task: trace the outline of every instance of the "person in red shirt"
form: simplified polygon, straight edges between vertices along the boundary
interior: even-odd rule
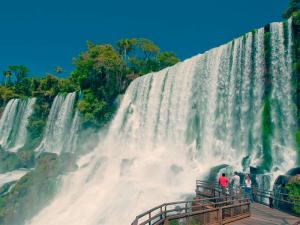
[[[221,186],[223,194],[228,194],[229,179],[225,176],[225,173],[222,173],[222,176],[219,177],[219,185]]]

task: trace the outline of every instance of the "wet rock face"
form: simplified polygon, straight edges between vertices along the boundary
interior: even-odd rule
[[[289,182],[290,183],[295,183],[299,181],[300,181],[300,174],[297,174],[297,175],[290,177]]]
[[[286,173],[286,175],[291,176],[300,175],[300,167],[296,167],[291,169]]]
[[[2,107],[0,107],[0,119],[2,115],[3,114],[4,108]]]
[[[211,168],[209,174],[207,178],[208,180],[213,182],[217,181],[218,177],[223,173],[225,173],[226,176],[229,177],[231,176],[233,170],[232,166],[226,164],[222,164]]]

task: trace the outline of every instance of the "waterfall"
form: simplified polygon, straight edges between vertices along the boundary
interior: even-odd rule
[[[265,50],[265,29],[258,29],[228,43],[170,67],[138,78],[131,83],[127,90],[105,140],[98,144],[94,151],[84,156],[78,162],[79,170],[65,177],[62,187],[53,202],[27,224],[34,225],[42,224],[47,225],[67,224],[78,225],[106,225],[129,224],[137,214],[163,202],[172,201],[186,198],[193,194],[195,180],[206,175],[210,168],[222,164],[229,164],[236,170],[244,170],[242,162],[248,159],[250,165],[261,166],[265,160],[263,141],[263,114],[265,93],[265,73],[267,69]],[[270,66],[272,89],[270,96],[273,132],[270,138],[273,158],[271,172],[277,171],[284,172],[295,164],[295,145],[293,137],[296,118],[292,98],[291,75],[292,49],[291,20],[286,28],[280,23],[273,23],[270,28],[271,42],[271,62]]]
[[[292,100],[292,82],[291,78],[292,70],[292,21],[289,19],[288,24],[287,34],[285,34],[284,25],[281,23],[272,23],[271,26],[271,59],[272,85],[273,85],[271,98],[272,110],[272,121],[274,129],[272,143],[272,148],[273,166],[277,169],[281,170],[290,168],[295,162],[296,155],[294,135],[296,131],[296,116],[295,107]]]
[[[70,130],[70,135],[67,140],[64,146],[64,150],[67,152],[76,152],[77,148],[78,140],[79,136],[80,120],[80,114],[78,110],[76,110],[74,117],[72,121],[72,122]]]
[[[193,92],[190,98],[190,104],[185,106],[190,108],[188,123],[190,126],[187,133],[187,138],[201,159],[209,160],[209,162],[215,165],[226,163],[233,165],[241,170],[241,162],[244,157],[249,156],[255,161],[262,150],[261,137],[261,119],[263,88],[264,58],[264,29],[259,29],[218,48],[211,50],[200,57],[196,66],[196,71],[193,77]]]
[[[5,108],[2,116],[0,122],[0,144],[2,148],[5,148],[6,147],[9,140],[9,137],[13,127],[14,119],[15,116],[17,112],[17,107],[19,100],[17,99],[11,99],[7,104]]]
[[[250,96],[252,99],[251,121],[253,121],[250,126],[250,129],[252,133],[251,138],[251,144],[249,147],[254,149],[251,154],[251,160],[253,166],[257,166],[262,163],[263,158],[262,135],[262,118],[263,100],[264,84],[265,62],[265,56],[264,51],[261,51],[261,49],[264,49],[264,29],[259,29],[255,37],[255,43],[254,52],[255,58],[254,63],[253,80],[252,78],[253,86],[252,91]]]
[[[25,111],[21,110],[20,111],[22,115],[22,120],[21,118],[19,126],[15,139],[15,143],[13,148],[11,149],[14,151],[24,146],[27,140],[27,127],[29,120],[29,119],[33,112],[34,108],[35,107],[33,107],[36,101],[36,98],[32,98],[28,100],[24,107]]]
[[[76,132],[72,129],[73,112],[76,96],[76,92],[68,94],[65,96],[61,94],[57,95],[54,100],[51,107],[47,122],[43,139],[40,144],[35,151],[40,152],[45,152],[60,153],[65,150],[69,147],[64,144],[68,142],[69,136],[73,131]]]
[[[2,116],[0,122],[0,145],[6,150],[12,151],[16,151],[22,147],[23,147],[26,142],[27,138],[27,129],[28,121],[33,112],[35,102],[37,98],[32,98],[27,100],[13,99],[8,102],[5,108]]]

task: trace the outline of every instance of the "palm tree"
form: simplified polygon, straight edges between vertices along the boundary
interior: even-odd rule
[[[10,79],[12,76],[12,72],[8,70],[6,71],[4,71],[3,74],[5,78],[5,86],[7,86],[7,82],[9,78]]]
[[[127,56],[134,48],[137,43],[137,39],[135,38],[131,38],[133,39],[122,39],[117,42],[117,48],[119,52],[123,57],[125,63],[127,64]]]
[[[9,66],[8,68],[11,72],[12,73],[14,74],[16,79],[16,83],[20,83],[28,74],[30,70],[26,66],[22,65],[16,65],[14,66]]]
[[[58,74],[60,74],[64,72],[63,68],[59,66],[56,66],[55,68],[55,72]]]

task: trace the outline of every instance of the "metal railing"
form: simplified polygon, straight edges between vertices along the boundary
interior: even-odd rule
[[[251,212],[250,206],[249,195],[245,193],[243,186],[239,190],[239,194],[237,195],[235,190],[230,188],[226,191],[220,187],[218,183],[198,180],[196,181],[196,199],[189,201],[181,201],[166,203],[153,208],[137,216],[131,225],[165,225],[176,222],[172,224],[183,224],[187,225],[192,224],[223,224],[228,223],[245,218],[250,216]],[[252,192],[254,201],[278,209],[287,211],[288,210],[289,214],[294,207],[300,207],[300,196],[291,196],[285,193],[274,192],[267,190],[265,190],[254,187]],[[199,200],[197,197],[201,197]]]
[[[241,200],[233,200],[230,204],[228,201],[220,203],[222,204],[215,207],[205,209],[193,211],[189,213],[181,214],[177,214],[166,218],[165,222],[176,221],[183,224],[224,224],[245,218],[250,216],[250,204],[248,199]]]
[[[300,208],[300,196],[293,196],[286,193],[276,192],[260,189],[254,189],[252,195],[253,193],[253,198],[255,202],[269,206],[269,207],[278,209],[286,212],[291,214],[295,214],[299,216],[300,216],[300,214],[295,211],[295,208]]]
[[[156,225],[167,224],[172,221],[178,221],[183,222],[188,225],[192,219],[201,224],[221,224],[226,223],[250,216],[250,205],[249,198],[243,195],[237,196],[222,196],[222,190],[218,187],[214,187],[214,184],[205,182],[201,183],[197,181],[197,185],[196,191],[198,195],[202,192],[202,197],[208,195],[212,196],[207,198],[195,199],[191,201],[181,201],[166,203],[155,207],[137,216],[131,225]],[[199,189],[202,188],[202,191]]]
[[[299,213],[297,214],[294,209],[296,208],[300,208],[300,196],[294,195],[290,195],[286,193],[279,192],[275,192],[268,190],[261,189],[253,185],[252,192],[253,200],[258,203],[269,206],[269,207],[278,209],[286,212],[291,214],[295,214],[299,216]],[[197,195],[203,195],[203,190],[206,189],[208,193],[212,196],[231,196],[236,191],[229,187],[228,190],[229,195],[222,190],[217,182],[212,182],[197,180],[196,183],[196,191]],[[240,195],[246,196],[245,187],[241,186],[239,190]],[[210,190],[213,192],[211,193],[208,191]]]

